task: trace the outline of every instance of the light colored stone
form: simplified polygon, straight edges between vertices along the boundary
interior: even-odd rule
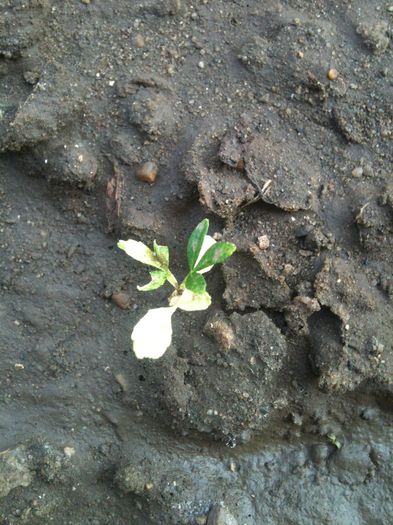
[[[63,450],[66,457],[71,458],[75,453],[75,448],[73,447],[66,446]]]
[[[339,75],[338,71],[334,68],[332,68],[328,70],[327,74],[327,78],[331,81],[333,81],[337,79]]]
[[[263,235],[259,237],[258,238],[258,245],[259,249],[264,250],[268,249],[270,245],[270,241],[268,236],[267,235]]]
[[[144,182],[150,183],[154,183],[157,177],[158,173],[158,165],[154,162],[150,161],[144,163],[138,167],[136,174],[138,179]]]

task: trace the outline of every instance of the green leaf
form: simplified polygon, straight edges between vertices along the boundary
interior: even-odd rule
[[[226,242],[218,242],[210,247],[203,256],[195,268],[195,271],[199,271],[210,266],[217,264],[222,263],[233,254],[237,247],[232,243]]]
[[[154,290],[162,286],[163,286],[167,279],[168,273],[168,272],[161,270],[156,270],[158,271],[154,271],[150,272],[151,280],[149,283],[143,286],[137,286],[138,291],[149,291]]]
[[[199,254],[201,250],[204,238],[206,236],[209,226],[209,221],[206,217],[204,220],[199,223],[190,236],[187,246],[187,255],[189,267],[190,270],[193,270]]]
[[[154,239],[153,246],[154,253],[157,257],[157,258],[164,268],[168,268],[169,266],[169,250],[167,246],[161,246],[157,244],[155,240]]]
[[[203,276],[197,273],[193,272],[192,272],[190,273],[189,273],[184,282],[185,287],[189,290],[197,294],[200,294],[205,292],[206,288],[206,282]]]

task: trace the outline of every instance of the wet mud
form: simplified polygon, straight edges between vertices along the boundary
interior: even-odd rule
[[[0,6],[0,522],[5,525],[108,525],[278,525],[283,524],[388,525],[392,522],[393,294],[393,76],[393,6],[371,0],[349,2],[182,0],[103,1],[99,0],[3,0]],[[159,361],[137,360],[130,347],[131,328],[149,307],[166,306],[167,288],[143,295],[135,287],[146,280],[146,270],[115,247],[119,237],[169,245],[175,274],[186,274],[185,246],[190,232],[203,217],[209,217],[214,237],[236,243],[237,253],[207,277],[213,305],[204,312],[182,312],[175,316],[173,344]]]

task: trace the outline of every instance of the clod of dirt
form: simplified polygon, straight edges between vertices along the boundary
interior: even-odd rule
[[[332,114],[333,122],[337,128],[348,141],[354,143],[358,143],[360,144],[364,142],[365,138],[364,124],[362,122],[362,113],[359,109],[355,109],[346,101],[341,102],[337,102],[333,109]]]
[[[295,230],[295,235],[299,240],[300,245],[303,250],[319,253],[324,249],[330,250],[333,247],[334,241],[333,235],[330,233],[326,233],[319,227],[315,225],[306,223],[301,225],[300,227]]]
[[[214,157],[215,143],[207,144],[206,134],[195,142],[185,168],[187,179],[198,184],[201,203],[209,210],[223,217],[232,217],[241,205],[252,201],[261,200],[287,211],[311,208],[313,191],[321,177],[319,163],[315,155],[305,153],[300,157],[297,151],[305,149],[305,145],[300,143],[296,134],[288,128],[272,113],[267,111],[253,118],[249,116],[243,118],[229,131],[222,137],[216,154],[225,165],[219,165]],[[229,170],[226,166],[237,169],[237,171]],[[217,139],[217,133],[212,135]]]
[[[254,199],[256,195],[256,190],[253,185],[241,172],[232,168],[241,166],[242,158],[242,149],[239,145],[238,138],[231,133],[223,136],[222,132],[212,129],[202,131],[196,138],[183,163],[183,168],[188,181],[197,185],[201,204],[207,209],[222,217],[233,217],[241,205]]]
[[[247,130],[241,125],[230,130],[223,136],[219,149],[218,156],[222,162],[232,168],[239,169],[239,171],[244,171],[244,149],[246,141],[251,139],[247,137]],[[252,133],[250,129],[248,133]]]
[[[393,319],[388,301],[376,288],[371,286],[362,272],[347,261],[336,259],[327,259],[322,270],[318,275],[315,282],[315,296],[324,308],[310,318],[310,332],[313,348],[313,362],[320,376],[319,383],[322,389],[343,391],[352,390],[366,379],[373,379],[381,387],[390,381],[393,373],[393,354],[391,344],[393,333]]]
[[[219,339],[219,344],[230,341],[231,349],[217,354],[217,346],[210,340],[202,336],[198,344],[198,350],[188,360],[177,358],[173,361],[169,358],[160,366],[166,366],[162,375],[164,395],[164,401],[178,427],[184,432],[187,428],[210,433],[215,437],[221,439],[242,440],[247,441],[251,436],[252,432],[262,427],[274,410],[276,403],[280,404],[285,403],[282,390],[276,390],[279,373],[286,358],[287,350],[285,337],[265,313],[259,311],[254,313],[242,315],[235,313],[225,319],[224,315],[220,314],[220,332],[217,331],[217,314],[206,322],[215,324],[214,337]]]
[[[37,476],[49,483],[58,480],[62,480],[63,476],[63,471],[65,464],[64,459],[64,455],[52,446],[44,442],[35,442],[30,447],[30,453],[33,459]]]
[[[219,312],[214,315],[206,324],[204,328],[204,333],[208,336],[215,340],[219,346],[225,351],[230,350],[234,343],[235,333],[233,328],[227,319],[222,312]]]
[[[75,137],[73,141],[70,141],[66,144],[55,141],[47,144],[39,145],[35,148],[33,156],[36,162],[36,166],[40,166],[40,173],[44,175],[48,180],[68,184],[80,188],[91,189],[95,182],[98,169],[98,162],[94,153],[89,145],[78,137]]]
[[[223,232],[225,238],[236,244],[237,252],[227,261],[222,270],[226,285],[224,297],[229,308],[243,311],[246,307],[257,308],[266,308],[280,312],[289,309],[292,296],[312,296],[311,284],[308,291],[304,284],[313,282],[320,264],[319,259],[322,253],[331,250],[333,245],[333,235],[325,229],[315,214],[289,214],[271,206],[259,205],[249,209],[246,213],[241,211],[233,224]],[[267,245],[266,236],[269,242],[268,249]]]
[[[21,486],[26,487],[31,484],[37,475],[46,482],[50,482],[61,477],[60,471],[63,469],[63,455],[58,452],[52,447],[46,443],[38,441],[27,445],[20,445],[14,448],[0,452],[0,498],[8,495],[11,490]]]
[[[124,292],[114,292],[111,297],[112,302],[117,306],[122,309],[125,310],[129,308],[130,304],[130,298],[128,294]]]
[[[130,182],[130,178],[126,176],[125,169],[116,162],[113,165],[113,174],[111,178],[107,183],[106,194],[107,216],[109,229],[124,237],[128,235],[140,235],[145,242],[152,236],[157,237],[160,230],[160,225],[159,218],[151,211],[146,208],[143,200],[135,199],[135,189],[133,183]]]
[[[244,43],[241,48],[238,56],[241,62],[242,62],[253,71],[257,68],[263,67],[268,60],[269,43],[266,39],[256,35],[251,39]]]
[[[320,179],[319,162],[312,160],[305,155],[299,156],[298,152],[301,146],[296,135],[288,130],[280,129],[275,126],[270,127],[256,136],[245,150],[244,158],[246,175],[258,189],[260,198],[267,203],[272,204],[284,210],[289,211],[312,208],[312,195],[317,183]]]
[[[354,486],[362,484],[373,475],[375,468],[373,463],[370,458],[370,445],[346,444],[332,456],[329,466],[330,472],[338,478],[341,483]]]
[[[26,487],[33,481],[34,477],[31,462],[28,456],[28,449],[23,445],[18,446],[18,447],[0,452],[0,498],[7,496],[12,489],[23,486]]]
[[[142,154],[140,146],[140,142],[139,133],[128,129],[129,130],[124,130],[114,135],[110,142],[111,144],[111,148],[115,157],[122,163],[133,167],[135,164],[142,163]]]
[[[320,306],[317,299],[306,296],[295,296],[293,299],[291,304],[285,308],[285,319],[290,329],[295,333],[303,335],[308,335],[309,331],[307,319],[314,313],[320,311]]]
[[[17,112],[14,119],[9,126],[8,132],[3,147],[8,150],[17,151],[24,147],[29,147],[56,137],[60,129],[65,127],[80,106],[81,94],[81,83],[70,80],[70,73],[63,65],[53,63],[47,65],[33,91]]]
[[[149,504],[149,510],[155,509],[162,523],[171,523],[179,525],[188,525],[197,523],[196,517],[206,515],[209,510],[215,502],[221,502],[226,512],[214,515],[228,521],[213,521],[214,524],[233,525],[237,523],[234,516],[228,509],[236,509],[236,513],[250,511],[250,503],[243,493],[239,492],[236,485],[237,478],[217,460],[200,455],[187,455],[179,451],[172,451],[151,449],[148,455],[141,451],[137,451],[124,458],[115,475],[115,483],[124,494],[133,494],[141,497]],[[199,485],[194,482],[196,477],[203,479],[204,483]],[[220,483],[216,482],[219,475]]]
[[[380,21],[370,21],[361,23],[357,26],[356,31],[362,38],[366,46],[375,54],[381,54],[385,52],[389,45],[390,40],[388,34],[388,23],[385,21],[378,20]]]
[[[393,208],[391,202],[391,190],[388,190],[377,199],[371,199],[365,202],[359,210],[356,217],[356,221],[359,231],[360,240],[367,253],[373,254],[373,257],[379,256],[386,261],[393,262],[393,228],[392,224],[393,212]]]
[[[377,112],[375,105],[368,105],[366,96],[353,88],[344,98],[336,99],[331,114],[332,120],[334,125],[349,142],[363,144],[371,141],[376,142],[382,137],[390,137],[392,132],[391,130],[392,122],[392,95],[389,90],[386,94],[381,92],[376,95],[381,104]]]
[[[248,307],[255,308],[265,307],[271,309],[281,311],[290,301],[290,289],[285,281],[273,267],[267,266],[262,256],[258,252],[254,252],[253,258],[242,253],[236,253],[231,259],[223,268],[223,273],[226,286],[223,296],[229,308],[237,310],[243,310]]]
[[[10,59],[18,58],[24,50],[38,41],[43,31],[45,25],[44,21],[48,14],[49,10],[49,4],[48,0],[27,0],[23,2],[19,0],[3,0],[0,9],[0,56]]]
[[[171,137],[174,133],[176,129],[176,117],[174,109],[175,106],[174,101],[169,98],[167,94],[155,90],[149,87],[140,87],[136,94],[129,99],[129,119],[131,123],[138,126],[140,130],[148,135],[152,139],[157,139],[159,136],[164,137]]]

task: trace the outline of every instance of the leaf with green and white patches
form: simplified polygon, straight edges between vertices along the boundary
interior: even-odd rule
[[[196,266],[194,271],[200,271],[210,266],[217,264],[222,263],[232,255],[236,249],[236,247],[233,243],[225,242],[217,242],[212,246],[208,249]]]
[[[204,238],[206,236],[209,226],[209,221],[206,217],[204,220],[199,223],[190,236],[187,246],[187,255],[189,267],[190,270],[193,270],[199,254],[201,250]]]
[[[169,266],[169,250],[168,246],[161,246],[157,244],[155,240],[154,239],[153,246],[154,253],[159,261],[162,265],[163,268],[168,268]]]
[[[195,293],[196,294],[200,294],[205,292],[206,288],[206,282],[203,276],[197,273],[193,272],[189,273],[184,282],[184,286],[189,290]]]
[[[165,284],[166,280],[167,280],[168,272],[167,272],[163,270],[156,270],[158,271],[154,271],[150,272],[151,280],[149,283],[143,286],[137,286],[138,291],[149,291],[157,289]]]
[[[117,246],[121,249],[125,251],[129,256],[140,262],[157,268],[162,269],[163,267],[162,263],[158,260],[157,256],[145,244],[140,241],[130,239],[126,241],[122,240],[118,241]]]

